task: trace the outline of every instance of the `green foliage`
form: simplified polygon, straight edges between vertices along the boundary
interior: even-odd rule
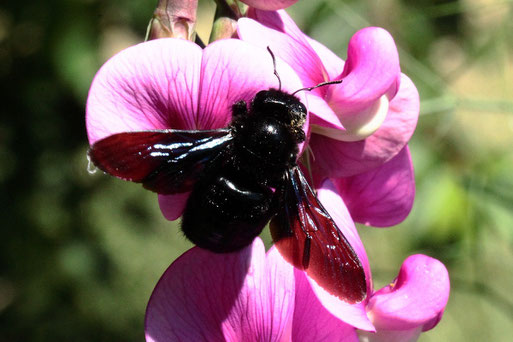
[[[84,122],[84,106],[89,84],[101,64],[118,49],[142,40],[156,2],[113,0],[35,0],[28,3],[10,1],[0,4],[0,92],[2,99],[0,130],[0,205],[3,231],[0,248],[0,340],[11,341],[139,341],[143,339],[144,310],[154,285],[167,266],[190,246],[179,232],[178,224],[166,221],[159,212],[156,196],[137,186],[87,172],[87,140]],[[422,101],[419,125],[411,144],[417,179],[417,198],[410,217],[398,227],[387,229],[361,227],[360,231],[370,257],[377,288],[392,281],[406,255],[422,252],[440,259],[449,267],[452,283],[452,294],[444,319],[436,329],[422,336],[420,341],[458,341],[481,340],[508,341],[513,331],[513,302],[510,295],[510,285],[513,281],[513,190],[512,113],[511,90],[513,86],[511,38],[512,8],[511,1],[360,1],[323,0],[319,1],[300,1],[289,10],[304,30],[345,58],[347,41],[356,30],[367,25],[383,26],[393,34],[399,47],[403,69],[418,86]]]

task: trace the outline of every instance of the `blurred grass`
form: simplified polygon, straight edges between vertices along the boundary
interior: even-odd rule
[[[174,223],[166,221],[159,212],[156,197],[138,186],[87,172],[84,106],[89,84],[100,65],[117,51],[141,41],[155,5],[152,1],[93,0],[35,0],[27,4],[11,1],[0,5],[0,88],[2,103],[0,127],[0,202],[3,227],[0,254],[0,341],[33,341],[62,340],[85,341],[142,341],[144,310],[153,286],[168,265],[190,246]],[[412,253],[425,253],[444,261],[451,273],[452,293],[444,318],[437,328],[423,335],[420,341],[509,341],[513,331],[513,301],[510,295],[513,278],[513,176],[513,114],[513,2],[501,0],[338,1],[340,0],[300,1],[289,10],[301,28],[344,58],[348,39],[357,29],[370,25],[384,26],[395,38],[400,51],[403,72],[413,79],[421,95],[421,117],[410,147],[416,168],[417,196],[411,215],[399,226],[388,229],[360,228],[378,288],[393,280],[403,260]],[[201,18],[209,18],[212,4],[202,1]],[[201,25],[200,35],[208,38],[208,26]]]

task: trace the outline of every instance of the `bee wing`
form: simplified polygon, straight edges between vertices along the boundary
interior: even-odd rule
[[[288,179],[283,194],[282,205],[277,214],[271,221],[270,226],[272,236],[277,248],[284,258],[297,268],[303,270],[322,287],[330,293],[351,304],[361,302],[366,296],[366,280],[363,267],[356,253],[317,198],[298,167],[288,170]]]
[[[217,130],[199,131],[169,130],[129,132],[114,134],[96,142],[92,145],[88,153],[91,161],[101,170],[114,176],[122,179],[143,184],[146,189],[162,194],[170,194],[190,191],[195,183],[201,175],[206,166],[222,152],[233,139],[229,129],[219,129]]]

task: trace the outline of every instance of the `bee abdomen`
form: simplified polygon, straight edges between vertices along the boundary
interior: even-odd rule
[[[273,192],[267,187],[251,181],[237,173],[224,171],[222,175],[218,175],[199,182],[194,189],[190,196],[183,216],[182,229],[187,238],[200,247],[219,253],[236,251],[250,244],[256,236],[260,233],[272,216],[272,206]]]

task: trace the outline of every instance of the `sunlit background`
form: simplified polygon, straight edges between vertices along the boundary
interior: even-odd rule
[[[9,0],[0,3],[0,185],[1,230],[0,247],[0,341],[142,341],[145,306],[155,284],[168,265],[191,246],[179,231],[178,224],[166,221],[159,212],[156,196],[138,186],[87,171],[84,106],[90,82],[101,64],[120,49],[142,41],[157,0],[34,0],[25,2]],[[393,280],[406,256],[420,252],[441,259],[450,270],[452,290],[444,318],[434,330],[423,335],[419,341],[510,341],[513,334],[513,157],[513,0],[379,0],[301,0],[288,10],[305,32],[324,43],[345,59],[348,39],[356,30],[369,25],[382,26],[394,35],[400,53],[402,70],[414,80],[422,99],[418,128],[410,144],[416,170],[417,197],[410,217],[398,227],[383,229],[360,227],[378,289]],[[213,4],[200,0],[199,30],[206,42]]]

